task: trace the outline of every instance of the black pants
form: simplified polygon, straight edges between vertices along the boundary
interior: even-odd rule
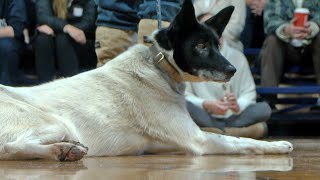
[[[15,79],[16,81],[18,75],[19,55],[20,48],[22,47],[22,43],[17,40],[14,38],[0,38],[0,84],[12,86],[13,85],[15,85]]]
[[[69,35],[62,33],[57,33],[55,37],[41,33],[39,33],[36,38],[35,43],[35,59],[36,71],[39,78],[39,82],[41,83],[53,80],[57,72],[59,76],[66,77],[72,76],[78,73],[83,69],[87,69],[86,70],[94,68],[96,64],[96,56],[94,48],[94,42],[88,40],[87,44],[81,45],[75,42]]]

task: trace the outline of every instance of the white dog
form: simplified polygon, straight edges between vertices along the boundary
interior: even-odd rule
[[[0,87],[0,159],[7,160],[15,160],[45,158],[64,161],[68,160],[72,161],[81,159],[85,155],[98,156],[134,155],[146,152],[181,151],[195,155],[214,154],[239,154],[290,153],[294,147],[288,142],[266,142],[243,138],[230,137],[201,131],[189,115],[185,105],[183,81],[191,77],[217,81],[228,81],[235,72],[235,68],[218,52],[218,40],[233,11],[233,7],[228,7],[212,18],[201,24],[196,20],[191,0],[186,0],[181,10],[169,27],[154,33],[155,45],[151,48],[141,45],[137,45],[100,68],[72,77],[33,87],[25,88]]]

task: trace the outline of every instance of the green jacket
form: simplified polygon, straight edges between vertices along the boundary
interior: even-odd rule
[[[267,35],[275,33],[279,38],[288,43],[291,39],[290,37],[283,33],[283,29],[294,17],[294,9],[296,8],[295,4],[295,0],[267,0],[266,6],[264,10],[264,29]],[[312,39],[319,33],[320,19],[320,0],[305,0],[303,4],[303,8],[308,8],[310,12],[309,21],[311,24],[312,33],[304,41],[304,45],[310,44]]]

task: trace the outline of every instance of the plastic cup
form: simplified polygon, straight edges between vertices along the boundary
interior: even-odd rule
[[[296,26],[303,27],[308,20],[309,13],[310,13],[308,9],[306,8],[297,8],[296,10],[295,8],[294,14],[296,21],[295,19],[294,25]]]

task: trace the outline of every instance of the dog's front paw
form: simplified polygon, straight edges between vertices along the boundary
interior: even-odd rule
[[[285,154],[289,153],[293,151],[293,146],[290,142],[284,141],[276,141],[272,142],[260,141],[252,141],[254,142],[245,145],[241,152],[243,154]]]
[[[88,150],[88,148],[83,145],[79,143],[73,143],[61,142],[63,143],[58,143],[54,144],[57,150],[56,151],[57,158],[55,159],[62,161],[77,161],[83,158],[83,156],[87,154]]]

